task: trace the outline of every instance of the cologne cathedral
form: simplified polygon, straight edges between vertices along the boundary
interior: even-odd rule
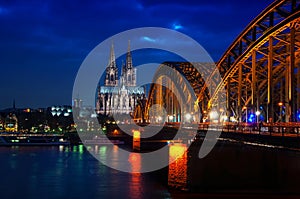
[[[115,57],[114,49],[113,44],[111,48],[109,60],[105,75],[104,86],[99,85],[97,90],[97,94],[96,109],[98,115],[111,116],[117,114],[128,114],[133,115],[134,109],[138,105],[139,101],[145,99],[145,91],[144,87],[136,86],[136,77],[137,69],[133,66],[131,53],[130,48],[130,42],[128,45],[128,51],[126,57],[126,63],[122,63],[121,74],[119,78],[118,72],[118,68]]]

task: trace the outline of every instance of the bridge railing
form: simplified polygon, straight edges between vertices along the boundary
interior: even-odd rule
[[[276,136],[299,137],[300,131],[300,123],[296,122],[290,122],[286,123],[282,122],[274,123],[267,123],[263,122],[255,123],[234,123],[228,122],[226,123],[199,123],[198,128],[200,131],[215,130],[221,131],[225,133],[234,133],[257,134],[275,136]]]

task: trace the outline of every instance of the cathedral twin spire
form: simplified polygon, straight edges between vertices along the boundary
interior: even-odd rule
[[[104,86],[98,86],[98,93],[96,107],[97,113],[103,115],[122,114],[126,114],[133,113],[139,99],[143,99],[145,96],[145,88],[136,86],[136,69],[133,65],[132,61],[132,57],[130,47],[130,43],[128,43],[128,50],[126,54],[126,63],[122,63],[121,67],[117,66],[114,49],[113,43],[110,50],[110,56],[108,60],[108,64],[106,68],[106,74],[105,79]],[[118,76],[118,71],[120,69],[122,75]]]
[[[114,48],[113,44],[112,44],[110,52],[110,56],[107,68],[106,69],[105,86],[117,86],[118,84],[118,70],[116,66],[116,61],[115,57]]]
[[[120,84],[127,86],[135,86],[136,84],[136,69],[133,68],[132,59],[130,48],[130,41],[128,41],[128,49],[126,57],[126,62],[122,69],[121,80]],[[106,71],[105,86],[118,86],[119,82],[118,79],[118,69],[116,65],[116,60],[114,50],[114,46],[112,42],[109,61]]]
[[[114,47],[113,42],[111,48],[110,53],[110,57],[108,65],[108,67],[115,68],[116,68],[116,62],[115,58]]]
[[[128,42],[128,49],[126,59],[126,69],[132,69],[133,65],[132,67],[132,58],[130,48],[130,39]]]

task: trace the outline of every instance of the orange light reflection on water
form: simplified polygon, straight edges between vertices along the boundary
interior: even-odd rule
[[[170,145],[169,146],[169,166],[168,181],[168,185],[171,187],[175,187],[183,189],[186,189],[187,187],[187,145],[179,143],[174,143]]]
[[[130,197],[136,199],[140,199],[142,196],[141,189],[142,191],[141,176],[141,155],[138,153],[131,153],[129,156],[128,160],[131,165],[131,172],[132,170],[131,177],[131,183],[129,183]]]

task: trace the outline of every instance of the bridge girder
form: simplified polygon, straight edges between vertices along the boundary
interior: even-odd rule
[[[199,114],[201,111],[201,107],[199,110],[199,104],[197,100],[197,97],[205,83],[205,81],[201,76],[209,76],[210,73],[209,68],[211,68],[211,63],[200,63],[178,62],[166,62],[160,65],[153,80],[154,84],[151,86],[146,107],[145,114],[150,121],[151,119],[149,113],[149,111],[152,105],[157,104],[161,105],[166,111],[167,117],[171,116],[173,122],[180,122],[184,119],[184,115],[188,113],[199,119]],[[186,96],[186,101],[183,102],[178,96]],[[188,107],[184,108],[186,110],[182,110],[182,104],[189,105]],[[206,95],[206,99],[209,100],[209,93],[207,89]],[[170,121],[168,117],[166,121]],[[167,72],[170,71],[177,71],[175,72]],[[198,72],[201,71],[201,74]],[[183,82],[187,82],[186,84]]]
[[[210,75],[213,77],[214,73],[220,73],[223,79],[223,84],[218,84],[208,103],[207,110],[218,105],[213,103],[220,97],[220,90],[224,88],[227,90],[226,102],[227,106],[228,116],[232,116],[241,121],[246,121],[249,115],[257,113],[257,118],[266,121],[297,121],[297,114],[300,104],[299,88],[300,82],[299,77],[300,31],[299,27],[300,9],[300,0],[286,0],[284,1],[276,1],[263,11],[259,16],[255,18],[237,38],[227,50],[218,62],[216,70]],[[200,101],[204,96],[205,86],[198,96]],[[209,81],[213,81],[213,78],[209,78]]]
[[[192,63],[176,62],[170,62],[162,64],[175,69],[186,78],[189,82],[197,97],[196,103],[200,108],[202,114],[207,113],[213,109],[220,111],[226,109],[227,118],[233,117],[240,122],[250,120],[249,116],[257,113],[256,120],[260,120],[277,122],[282,121],[288,122],[297,120],[297,115],[300,111],[300,4],[300,0],[280,0],[273,3],[269,6],[249,24],[226,51],[218,62],[214,71],[200,71],[209,77],[204,79],[197,71]],[[160,103],[167,107],[174,106],[175,100],[172,101],[173,105],[168,105],[167,98],[170,94],[164,94],[160,85],[153,85],[150,91],[146,108],[146,113],[153,104]],[[221,83],[218,76],[221,75],[223,81]],[[222,92],[225,87],[226,92]],[[168,114],[172,114],[171,110]]]

